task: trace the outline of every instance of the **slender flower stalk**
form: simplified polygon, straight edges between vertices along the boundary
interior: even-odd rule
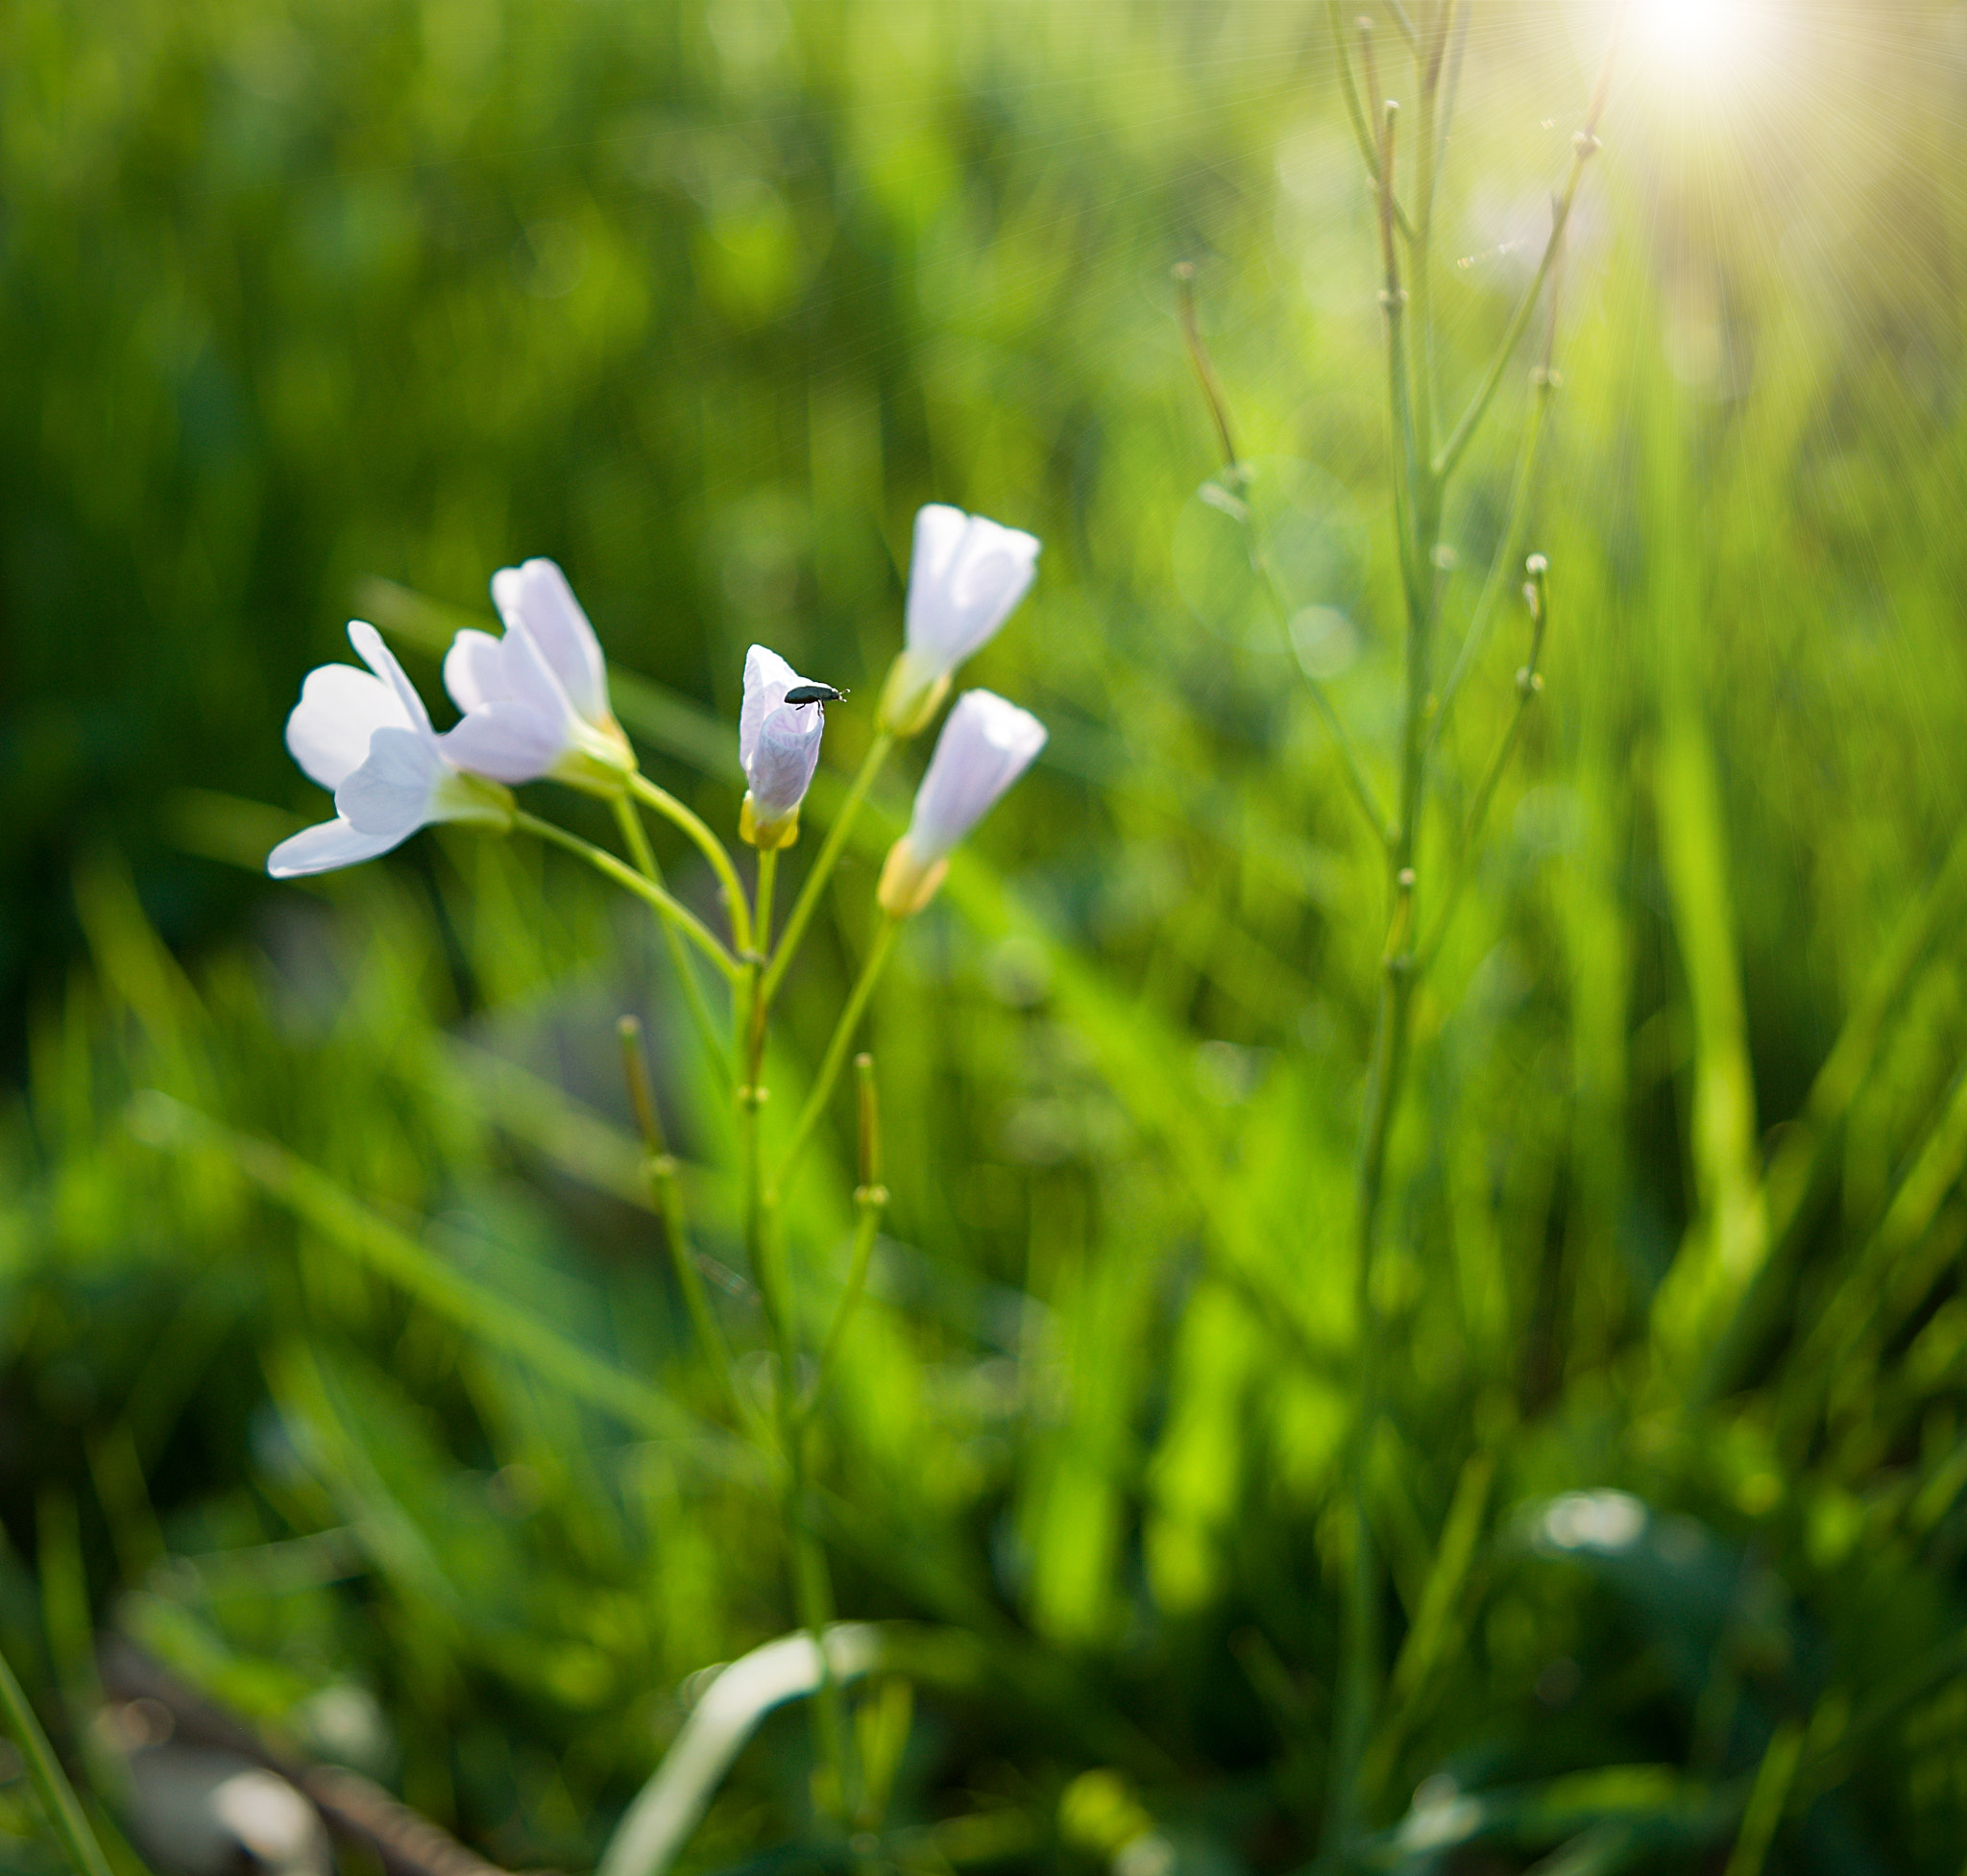
[[[668,891],[610,853],[565,829],[522,810],[513,810],[512,824],[576,855],[603,874],[650,905],[668,923],[692,941],[728,979],[737,984],[744,974],[740,963],[698,917]]]
[[[658,911],[657,922],[671,959],[688,1013],[725,1093],[735,1087],[735,1073],[730,1050],[712,1014],[695,969],[691,962],[678,928]],[[652,886],[667,891],[665,880],[634,801],[626,795],[617,795],[612,805],[626,844],[638,869]]]
[[[701,818],[673,795],[638,771],[627,778],[627,786],[636,797],[682,830],[703,854],[716,875],[732,931],[734,947],[741,955],[749,953],[752,947],[750,921],[745,897],[729,851]]]
[[[768,1008],[773,999],[849,837],[868,792],[893,748],[896,739],[891,733],[877,731],[850,788],[849,792],[801,889],[762,982],[762,993]]]

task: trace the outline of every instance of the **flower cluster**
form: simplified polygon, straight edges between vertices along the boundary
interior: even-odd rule
[[[539,557],[495,573],[490,589],[504,633],[460,630],[443,662],[443,682],[461,719],[439,735],[420,696],[372,624],[352,621],[349,638],[368,670],[335,663],[311,671],[286,726],[287,746],[304,772],[334,795],[335,817],[282,841],[268,858],[268,871],[280,879],[321,872],[379,856],[434,821],[470,822],[505,832],[515,824],[512,786],[550,778],[605,797],[660,794],[640,779],[633,751],[611,709],[604,654],[590,622],[557,564]],[[885,683],[875,721],[884,740],[911,737],[927,726],[948,694],[953,671],[995,634],[1031,586],[1040,544],[1033,536],[935,503],[917,514],[906,605],[905,644]],[[1037,755],[1048,734],[1033,716],[981,689],[964,694],[951,711],[917,794],[910,828],[890,853],[878,889],[882,909],[896,919],[922,909],[940,884],[950,851]],[[826,702],[845,694],[799,675],[781,655],[755,644],[746,656],[738,743],[747,784],[740,833],[762,852],[791,844],[818,757]]]

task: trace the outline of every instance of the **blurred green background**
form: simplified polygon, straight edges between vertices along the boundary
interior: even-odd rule
[[[1323,7],[1188,0],[921,7],[891,0],[4,0],[0,37],[0,1638],[64,1749],[105,1780],[91,1630],[119,1629],[294,1749],[360,1766],[506,1867],[587,1868],[687,1710],[686,1677],[791,1626],[776,1527],[689,1346],[637,1178],[612,1023],[644,1014],[710,1248],[739,1262],[722,1124],[674,1021],[666,956],[633,911],[530,845],[431,835],[359,874],[275,887],[256,868],[275,839],[327,810],[279,743],[301,677],[372,615],[435,697],[434,649],[504,563],[557,557],[632,685],[617,694],[651,772],[731,830],[738,677],[754,638],[858,694],[829,719],[828,767],[851,773],[899,624],[912,511],[947,499],[1043,537],[1036,592],[968,673],[1043,716],[1054,741],[902,949],[872,1011],[894,1197],[824,1457],[842,1612],[957,1629],[984,1645],[926,1654],[882,1858],[917,1865],[1284,1871],[1317,1849],[1348,1525],[1335,1487],[1351,1374],[1350,1163],[1382,920],[1380,877],[1296,667],[1321,674],[1386,773],[1399,685],[1372,209],[1339,104]],[[1370,1479],[1397,1664],[1368,1766],[1380,1867],[1957,1871],[1967,1828],[1967,1193],[1963,855],[1967,7],[1796,0],[1701,11],[1639,1],[1561,276],[1553,414],[1529,534],[1553,563],[1547,684],[1421,1006],[1380,1274],[1391,1401]],[[1470,385],[1532,265],[1609,31],[1591,0],[1475,0],[1444,198],[1440,372]],[[1182,259],[1301,606],[1293,657],[1196,489],[1216,467],[1168,276]],[[815,1858],[801,1720],[772,1720],[710,1813],[690,1868]],[[801,1088],[868,937],[879,828],[850,857],[785,1004],[774,1089]],[[1451,644],[1496,548],[1529,397],[1515,368],[1447,514]],[[611,1410],[443,1301],[456,1272],[657,1389]],[[814,1311],[840,1280],[853,1146],[843,1108],[793,1224]],[[1443,749],[1470,779],[1506,722],[1527,630],[1507,614]],[[0,1792],[9,1866],[54,1867],[13,1766]],[[1454,783],[1424,854],[1451,871]],[[565,796],[546,808],[602,839],[606,817]],[[1385,88],[1411,83],[1382,17]]]

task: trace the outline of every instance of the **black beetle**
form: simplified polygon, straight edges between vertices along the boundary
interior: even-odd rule
[[[810,682],[791,687],[786,692],[783,701],[789,705],[797,706],[816,703],[820,704],[844,699],[850,693],[823,683]]]

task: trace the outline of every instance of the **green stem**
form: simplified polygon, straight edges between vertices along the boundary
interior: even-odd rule
[[[1337,0],[1328,0],[1328,11],[1345,103],[1363,161],[1372,184],[1378,189],[1381,183],[1381,170],[1374,138],[1363,107],[1352,69],[1342,7]],[[1413,239],[1414,229],[1396,201],[1393,205],[1394,217],[1404,238]]]
[[[1248,473],[1238,454],[1226,398],[1202,334],[1195,305],[1194,266],[1184,262],[1176,269],[1178,306],[1185,346],[1213,418],[1224,451],[1226,475],[1240,487],[1248,487]],[[1321,719],[1340,753],[1351,791],[1382,845],[1389,839],[1389,822],[1362,758],[1323,684],[1297,665]],[[1238,497],[1241,519],[1247,532],[1252,568],[1263,583],[1289,649],[1292,611],[1269,551],[1268,536],[1254,502]]]
[[[785,1189],[807,1142],[824,1109],[843,1063],[849,1044],[900,929],[901,920],[885,915],[859,976],[841,1011],[819,1070],[789,1141],[770,1188],[769,1202],[774,1205]]]
[[[1456,869],[1443,903],[1432,939],[1422,948],[1416,973],[1423,976],[1439,953],[1473,868],[1474,856],[1494,792],[1515,753],[1529,709],[1542,691],[1542,677],[1535,669],[1538,652],[1533,647],[1531,663],[1518,671],[1518,705],[1478,788],[1460,837]]]
[[[628,776],[629,786],[641,800],[679,827],[701,851],[717,875],[732,932],[733,947],[741,956],[752,949],[750,923],[743,892],[729,852],[705,822],[677,798],[637,771]]]
[[[110,1867],[90,1828],[80,1802],[9,1663],[0,1655],[0,1716],[20,1750],[49,1823],[78,1876],[110,1876]]]
[[[886,731],[876,733],[840,810],[801,889],[763,980],[762,994],[768,1008],[797,948],[868,792],[894,744],[894,736]]]
[[[1466,411],[1430,463],[1431,472],[1438,480],[1446,477],[1457,465],[1484,417],[1531,318],[1557,256],[1587,163],[1599,147],[1595,127],[1602,112],[1618,46],[1616,26],[1585,124],[1575,135],[1573,160],[1566,187],[1555,207],[1550,233],[1536,271],[1512,316],[1503,338]]]
[[[862,1185],[854,1194],[858,1215],[847,1278],[817,1356],[814,1373],[806,1391],[800,1409],[801,1425],[810,1421],[819,1406],[829,1374],[862,1294],[888,1193],[885,1187]]]
[[[776,848],[760,849],[758,857],[756,893],[753,926],[756,950],[763,955],[769,955],[772,909],[778,853]]]
[[[692,1021],[727,1094],[735,1084],[729,1050],[719,1033],[676,928],[665,917],[657,920],[672,961]],[[664,889],[664,879],[636,807],[626,796],[618,796],[613,806],[626,842],[640,871],[655,888]]]
[[[1498,551],[1489,573],[1453,668],[1439,696],[1428,737],[1430,749],[1440,742],[1454,700],[1484,648],[1503,593],[1512,582],[1519,560],[1531,489],[1534,482],[1555,379],[1546,362],[1536,379],[1531,421],[1519,452]]]
[[[676,1159],[669,1150],[650,1083],[640,1023],[632,1016],[623,1016],[618,1025],[631,1102],[646,1150],[644,1170],[663,1221],[672,1263],[697,1342],[711,1361],[740,1427],[763,1445],[756,1413],[741,1387],[731,1351],[704,1289],[687,1222]]]
[[[522,810],[513,809],[514,825],[580,857],[597,870],[645,901],[680,932],[691,938],[730,981],[737,983],[742,976],[742,967],[694,914],[665,890],[612,854],[563,828]]]

